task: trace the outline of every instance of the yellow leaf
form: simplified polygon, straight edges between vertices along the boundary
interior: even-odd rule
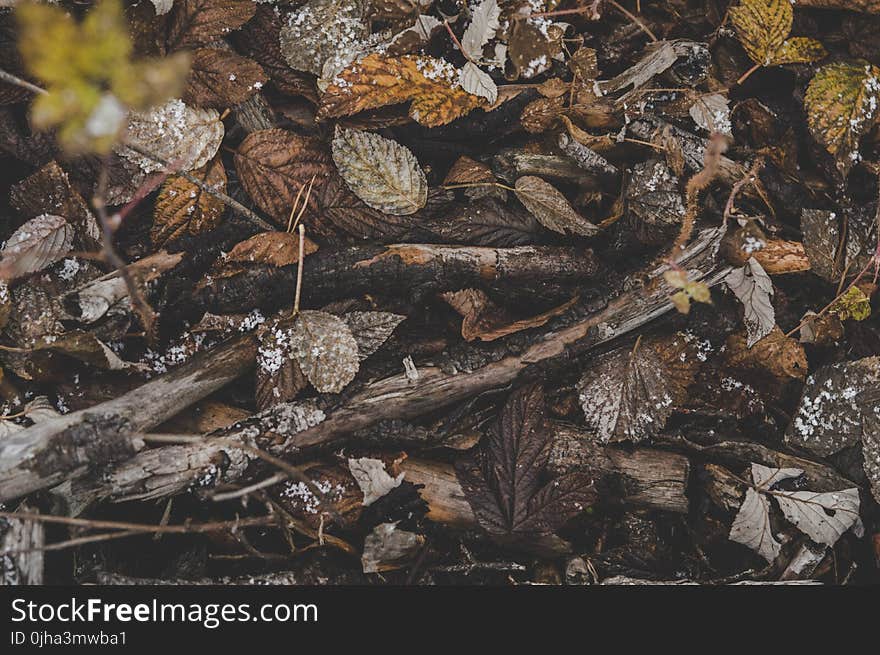
[[[853,164],[859,161],[858,141],[870,128],[876,120],[880,90],[880,69],[863,60],[851,63],[835,63],[822,67],[809,83],[805,96],[805,104],[808,125],[812,134],[836,159],[838,171],[845,176]]]
[[[481,97],[467,93],[458,86],[458,72],[456,68],[444,60],[426,56],[404,56],[396,58],[373,54],[351,65],[332,79],[322,96],[318,117],[335,117],[351,115],[362,111],[399,103],[411,102],[409,115],[420,124],[430,127],[444,125],[487,103]]]
[[[154,221],[151,231],[151,239],[155,247],[163,247],[167,242],[185,235],[194,235],[213,229],[219,223],[225,207],[222,202],[182,176],[171,176],[163,184],[157,197],[154,209]],[[225,191],[227,178],[223,165],[219,158],[215,158],[212,162],[193,172],[193,176],[221,192]]]
[[[827,54],[821,44],[814,40],[803,37],[797,37],[787,40],[791,30],[793,19],[792,3],[788,0],[743,0],[740,5],[729,10],[729,17],[748,56],[756,63],[763,66],[778,65],[792,63],[806,63],[820,59]]]
[[[687,275],[684,271],[672,269],[664,272],[663,277],[668,284],[674,288],[683,289],[687,283]]]
[[[670,297],[670,300],[678,311],[683,314],[688,314],[690,309],[690,297],[685,291],[678,291]]]
[[[869,297],[857,286],[852,286],[836,301],[829,311],[832,314],[836,315],[840,321],[851,319],[858,321],[864,320],[871,316],[871,306]]]
[[[707,304],[711,303],[711,294],[708,285],[702,282],[689,282],[685,285],[684,290],[694,301]]]

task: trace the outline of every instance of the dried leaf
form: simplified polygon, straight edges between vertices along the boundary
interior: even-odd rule
[[[362,458],[348,458],[348,466],[350,471],[364,495],[363,500],[363,505],[368,506],[400,485],[405,475],[402,471],[396,477],[392,477],[386,472],[385,465],[382,460],[364,457]]]
[[[39,271],[66,255],[71,250],[74,236],[74,228],[62,217],[44,213],[26,222],[11,235],[0,252],[0,277],[8,280]]]
[[[222,202],[181,176],[170,176],[160,188],[154,208],[154,221],[151,230],[151,239],[155,247],[160,248],[170,241],[185,235],[195,235],[215,228],[222,217],[225,207]],[[221,192],[225,192],[227,180],[225,170],[220,159],[216,158],[204,168],[193,172],[193,176]]]
[[[255,15],[256,4],[248,0],[176,0],[174,8],[168,18],[166,45],[171,50],[212,43],[226,36],[232,31],[240,27]]]
[[[372,133],[346,129],[337,126],[332,145],[333,158],[341,175],[353,192],[369,206],[389,214],[406,215],[415,213],[427,203],[427,180],[414,155],[405,147],[393,141]]]
[[[803,209],[801,216],[801,228],[805,253],[810,263],[810,269],[828,282],[837,283],[845,271],[858,271],[868,264],[876,246],[878,237],[876,223],[872,212],[866,213],[855,211],[846,212],[841,225],[841,217],[833,211],[814,209]]]
[[[666,163],[658,159],[640,163],[633,167],[632,177],[625,193],[626,217],[640,242],[650,245],[655,245],[665,242],[675,234],[685,214],[684,202],[678,188],[678,181]]]
[[[727,135],[732,137],[732,128],[730,118],[730,110],[727,97],[719,93],[715,93],[699,97],[689,109],[689,114],[698,126],[711,133],[716,132]]]
[[[858,488],[850,488],[835,492],[818,493],[807,491],[775,491],[774,496],[786,518],[801,531],[817,543],[833,546],[846,531],[853,528],[858,530],[860,525],[859,510],[860,499]]]
[[[234,158],[236,170],[244,188],[262,210],[271,215],[278,225],[286,226],[297,194],[308,185],[314,175],[319,182],[333,171],[329,154],[324,149],[320,141],[311,137],[302,137],[281,129],[274,128],[252,132],[242,141]],[[314,210],[318,205],[314,188],[309,206]]]
[[[770,562],[775,561],[781,551],[781,545],[774,537],[770,523],[770,505],[767,497],[751,488],[748,488],[744,499],[732,525],[729,535],[730,540],[744,545],[750,548]]]
[[[283,402],[291,402],[308,385],[308,381],[293,357],[291,349],[291,334],[289,330],[276,326],[261,333],[256,362],[255,398],[258,409],[262,411]]]
[[[826,457],[857,444],[870,427],[865,420],[880,407],[880,357],[875,356],[848,362],[842,362],[823,367],[807,378],[797,411],[786,435],[786,441],[811,451],[822,457]]]
[[[775,313],[770,299],[773,294],[773,286],[770,278],[755,258],[751,256],[743,267],[732,270],[725,279],[725,282],[744,306],[745,313],[744,318],[747,334],[747,346],[751,347],[770,332],[775,325]]]
[[[464,54],[472,60],[481,60],[483,53],[483,48],[495,35],[500,26],[499,20],[501,12],[496,0],[482,0],[472,11],[472,18],[461,39],[461,44]]]
[[[204,166],[216,155],[224,136],[224,127],[216,110],[189,107],[180,100],[176,99],[148,111],[132,112],[129,116],[127,141],[171,164],[178,170],[189,171]],[[121,155],[139,166],[146,173],[163,170],[163,165],[124,146],[120,151]]]
[[[308,216],[307,224],[321,234],[328,234],[338,230],[359,239],[372,238],[385,240],[396,238],[406,232],[412,224],[412,218],[388,214],[370,207],[351,191],[342,178],[334,170],[320,190],[317,196],[318,214]]]
[[[315,388],[322,393],[338,393],[354,378],[359,368],[357,343],[346,323],[338,317],[321,311],[304,310],[297,315],[291,334],[291,346],[293,354],[303,372]]]
[[[51,214],[64,217],[76,229],[78,237],[96,240],[100,239],[100,229],[94,216],[81,195],[73,188],[67,174],[55,161],[51,161],[35,173],[10,188],[10,204],[24,216],[29,218],[43,214]]]
[[[860,321],[870,317],[871,313],[871,309],[870,298],[858,286],[854,285],[849,288],[829,309],[829,313],[835,315],[841,321],[849,319]]]
[[[518,207],[509,207],[492,198],[485,198],[464,207],[461,212],[449,218],[434,221],[424,226],[438,239],[445,242],[501,247],[533,244],[541,231],[540,223],[528,212]]]
[[[519,76],[526,79],[532,78],[549,69],[551,62],[562,53],[562,37],[565,29],[558,24],[537,23],[536,19],[514,20],[510,34],[508,48],[508,53],[510,60]]]
[[[363,0],[311,0],[288,14],[279,32],[281,53],[291,68],[321,76],[325,66],[337,72],[363,51],[370,30],[366,17],[371,4]]]
[[[589,427],[596,430],[598,438],[603,442],[628,440],[639,441],[655,436],[664,426],[667,419],[686,398],[687,388],[693,381],[703,355],[692,337],[678,334],[671,337],[646,339],[638,342],[633,349],[621,348],[599,358],[583,376],[578,384],[580,402]]]
[[[133,364],[123,361],[103,342],[93,333],[75,330],[56,336],[48,336],[38,341],[32,348],[36,351],[46,350],[69,356],[101,369],[112,370],[123,370],[134,366]]]
[[[819,70],[808,85],[804,99],[808,126],[815,139],[834,156],[838,171],[845,177],[853,165],[862,159],[858,149],[860,139],[876,121],[880,89],[880,69],[863,60],[851,63],[842,62],[826,65]]]
[[[496,84],[488,74],[482,70],[474,63],[469,61],[461,68],[459,76],[459,83],[462,89],[467,93],[485,98],[490,104],[495,103],[498,97],[498,90]]]
[[[411,101],[409,115],[422,125],[433,127],[446,124],[484,104],[484,100],[478,96],[469,94],[458,87],[458,70],[446,61],[426,56],[405,56],[393,58],[375,54],[371,54],[348,67],[331,80],[321,97],[321,104],[318,114],[319,118],[346,116],[362,111]]]
[[[376,526],[365,540],[363,553],[361,559],[364,573],[378,573],[404,567],[414,558],[425,542],[425,538],[418,534],[397,528],[397,523],[383,523]]]
[[[460,156],[450,169],[443,182],[444,186],[462,184],[485,183],[495,182],[496,179],[490,167],[467,156]]]
[[[793,10],[791,0],[742,0],[739,6],[729,8],[729,17],[747,54],[755,63],[766,66],[796,63],[807,63],[818,60],[827,55],[821,44],[812,39],[801,37],[786,40],[790,33],[793,21]]]
[[[803,379],[807,370],[807,359],[802,345],[796,340],[785,335],[778,326],[774,326],[768,334],[751,346],[748,345],[747,335],[742,331],[729,336],[726,343],[726,363],[732,367],[747,371],[762,371],[768,373],[779,383],[784,383],[794,379]]]
[[[517,179],[515,186],[517,197],[528,210],[547,228],[560,233],[571,232],[585,236],[592,236],[598,233],[599,229],[576,212],[561,193],[549,183],[536,176],[524,176]]]
[[[259,263],[279,267],[295,264],[299,261],[299,235],[285,232],[261,232],[237,244],[226,256],[226,262],[247,263]],[[305,257],[317,251],[319,246],[306,236],[303,242],[303,250]]]
[[[341,317],[349,327],[358,346],[358,357],[361,362],[377,351],[388,339],[396,328],[407,316],[387,312],[359,311],[353,311],[345,314]]]
[[[223,108],[240,104],[259,91],[268,78],[259,64],[250,59],[241,56],[229,50],[213,48],[199,48],[192,55],[191,71],[184,97],[185,101],[189,104],[205,107]]]

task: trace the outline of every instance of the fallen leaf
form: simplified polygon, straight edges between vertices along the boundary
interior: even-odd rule
[[[386,213],[370,207],[351,191],[340,175],[333,171],[318,192],[316,201],[319,209],[317,213],[308,215],[305,221],[310,228],[323,235],[331,234],[337,230],[359,239],[371,238],[383,240],[393,239],[405,233],[412,226],[412,219],[407,216],[399,216]]]
[[[818,493],[807,491],[776,491],[773,495],[786,518],[801,531],[817,543],[833,546],[846,531],[854,528],[858,530],[860,497],[858,488],[850,488],[835,492]]]
[[[497,100],[498,96],[498,90],[496,84],[488,74],[482,70],[474,63],[469,61],[461,68],[459,76],[459,83],[462,89],[467,93],[485,98],[491,104]]]
[[[781,544],[773,535],[770,523],[770,504],[767,497],[751,488],[747,488],[746,494],[729,532],[729,539],[749,547],[769,562],[775,561],[781,551]]]
[[[280,51],[291,68],[321,76],[326,67],[335,72],[344,67],[363,51],[370,30],[367,19],[370,3],[363,0],[310,0],[288,14],[280,29]]]
[[[872,213],[854,211],[849,211],[842,217],[830,210],[804,209],[801,214],[801,228],[805,253],[810,263],[810,269],[828,282],[837,283],[845,271],[857,272],[866,266],[870,261],[878,239],[877,226]]]
[[[537,176],[524,176],[517,179],[515,186],[517,198],[545,227],[559,233],[571,232],[584,236],[593,236],[599,232],[599,228],[578,214],[571,206],[563,195],[553,186]]]
[[[808,126],[814,138],[834,156],[838,171],[845,177],[853,165],[862,159],[858,149],[860,139],[876,121],[880,90],[880,69],[864,60],[851,63],[841,62],[830,64],[820,68],[808,85],[804,99]]]
[[[230,50],[214,48],[198,48],[192,55],[191,70],[183,100],[189,104],[205,107],[223,108],[240,104],[256,93],[269,80],[259,64]]]
[[[700,96],[689,109],[689,114],[697,125],[710,133],[716,132],[727,135],[732,137],[732,127],[730,119],[730,110],[727,97],[719,93]]]
[[[260,263],[280,267],[296,264],[299,260],[299,235],[285,232],[261,232],[235,245],[225,258],[227,262],[246,263]],[[304,237],[303,246],[304,255],[307,256],[317,251],[319,247],[309,237]]]
[[[262,210],[270,214],[277,224],[286,227],[297,194],[307,186],[314,176],[318,185],[333,171],[330,155],[325,150],[320,141],[312,137],[303,137],[278,128],[254,131],[242,141],[234,158],[236,170],[244,188]],[[309,201],[311,210],[317,209],[317,195],[314,188]]]
[[[216,228],[226,208],[222,202],[182,176],[170,176],[160,188],[154,207],[154,220],[150,235],[155,247],[160,248],[170,241],[185,235],[194,235]],[[220,192],[225,192],[227,179],[221,159],[217,158],[203,168],[193,172],[193,176]]]
[[[472,9],[472,18],[461,39],[461,44],[464,54],[472,60],[478,61],[482,59],[484,46],[493,38],[500,27],[499,19],[501,12],[496,0],[480,0],[482,1]]]
[[[345,312],[341,317],[349,327],[357,344],[359,361],[362,361],[377,351],[388,339],[396,328],[407,316],[386,312],[364,311]]]
[[[291,333],[291,350],[301,369],[318,392],[325,393],[339,393],[355,376],[359,368],[358,350],[356,342],[347,324],[337,316],[325,312],[310,310],[302,310],[296,317]]]
[[[232,31],[240,27],[255,15],[256,5],[249,0],[175,0],[174,7],[167,20],[166,46],[171,50],[212,43],[226,36]]]
[[[765,66],[799,63],[810,63],[828,55],[821,43],[813,39],[802,37],[787,38],[791,31],[793,20],[793,10],[791,0],[743,0],[738,6],[730,8],[728,14],[733,25],[746,52],[755,63]]]
[[[862,321],[871,316],[871,305],[869,296],[857,286],[855,285],[847,289],[828,310],[830,314],[835,315],[840,321],[851,319],[857,321]]]
[[[797,340],[786,336],[778,326],[774,326],[768,334],[751,346],[748,345],[748,338],[745,332],[738,332],[728,337],[726,344],[726,363],[731,367],[746,371],[762,371],[768,373],[779,383],[785,383],[794,379],[803,379],[807,371],[807,359],[802,345]]]
[[[397,523],[383,523],[376,526],[365,540],[363,553],[361,557],[363,573],[379,573],[404,567],[414,558],[425,542],[425,538],[418,534],[397,528]]]
[[[400,485],[405,475],[402,471],[395,477],[391,477],[386,471],[384,463],[378,459],[364,457],[362,458],[348,458],[348,466],[350,471],[364,495],[363,500],[363,505],[368,506]]]
[[[639,340],[633,348],[620,348],[597,359],[582,377],[578,384],[579,399],[589,428],[597,431],[598,438],[603,442],[630,440],[636,442],[652,437],[661,431],[668,417],[685,401],[688,388],[693,381],[703,355],[694,339],[681,333],[672,336]]]
[[[42,270],[70,252],[73,243],[74,229],[63,217],[44,213],[24,223],[11,235],[0,252],[0,277],[9,280]]]
[[[427,203],[427,180],[414,155],[405,147],[393,141],[372,133],[346,129],[337,126],[332,145],[333,158],[341,175],[353,192],[369,206],[389,214],[404,215],[415,213]]]
[[[276,325],[260,334],[256,361],[255,398],[258,409],[262,411],[281,403],[293,401],[302,390],[308,385],[308,381],[295,360],[291,348],[291,335],[290,330]]]
[[[625,193],[626,217],[640,242],[650,245],[655,245],[665,242],[675,235],[685,214],[685,207],[678,185],[678,181],[666,163],[658,159],[638,163],[633,169],[631,178]]]
[[[346,116],[392,104],[411,102],[409,114],[417,122],[428,127],[444,125],[484,104],[484,99],[467,93],[458,87],[458,69],[444,60],[425,56],[404,56],[395,58],[372,54],[347,67],[331,80],[321,97],[321,103],[318,114],[319,118]]]
[[[127,134],[128,143],[138,146],[143,150],[159,157],[177,170],[188,171],[204,166],[216,155],[224,136],[224,127],[216,110],[189,107],[177,98],[159,107],[146,111],[130,113]],[[142,155],[127,147],[122,147],[119,152],[122,156],[136,164],[147,174],[165,169],[163,164]]]
[[[773,286],[770,278],[755,258],[751,257],[743,267],[732,270],[725,279],[726,283],[743,305],[745,312],[744,319],[747,335],[747,344],[750,348],[758,341],[770,333],[775,325],[775,312],[770,299],[773,294]]]

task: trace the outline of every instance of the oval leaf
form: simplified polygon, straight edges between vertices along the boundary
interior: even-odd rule
[[[593,236],[600,229],[579,215],[571,206],[563,195],[554,187],[539,177],[533,176],[522,176],[515,182],[515,191],[518,199],[545,227],[559,233],[572,232],[585,236]]]

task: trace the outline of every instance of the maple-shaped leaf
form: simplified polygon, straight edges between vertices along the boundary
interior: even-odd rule
[[[198,234],[212,229],[217,226],[223,214],[225,207],[222,202],[182,176],[170,176],[160,188],[154,208],[154,220],[150,235],[154,246],[162,247],[169,241],[187,234]],[[220,159],[216,158],[203,168],[193,172],[193,176],[220,192],[225,192],[227,180],[225,170]]]
[[[743,267],[735,269],[725,278],[725,282],[741,302],[745,310],[744,320],[748,337],[746,344],[750,347],[771,332],[775,324],[775,313],[770,298],[773,294],[773,286],[770,278],[756,258],[750,257]]]
[[[420,124],[433,127],[446,124],[485,104],[485,99],[468,93],[459,87],[459,72],[453,65],[441,59],[425,56],[405,56],[394,58],[372,53],[344,69],[332,79],[322,95],[318,118],[345,116],[393,104],[411,102],[409,115]]]
[[[8,280],[39,271],[66,255],[71,250],[74,236],[74,229],[62,216],[43,214],[26,222],[13,232],[0,251],[0,279]]]
[[[204,166],[216,155],[225,134],[224,126],[216,110],[188,106],[180,99],[173,99],[162,105],[145,111],[133,112],[129,115],[127,134],[128,143],[156,156],[180,170],[189,171]],[[146,157],[128,147],[124,147],[119,151],[123,157],[136,164],[147,174],[165,169],[163,164],[150,157]]]
[[[545,402],[541,387],[535,383],[518,389],[511,394],[501,411],[498,421],[491,430],[483,454],[483,465],[479,470],[467,462],[457,468],[457,472],[470,504],[482,527],[495,537],[504,537],[549,534],[574,515],[595,502],[596,496],[589,475],[569,474],[543,484],[543,475],[548,464],[553,437],[545,420]]]
[[[400,215],[413,214],[424,206],[427,201],[428,186],[426,177],[417,160],[410,150],[394,141],[373,133],[347,129],[337,126],[332,145],[333,158],[339,172],[352,191],[369,206],[389,214]]]
[[[791,0],[743,0],[738,6],[729,8],[729,17],[747,54],[757,65],[768,66],[797,63],[808,63],[823,58],[827,53],[821,43],[812,39],[801,37],[788,38],[792,27],[793,19],[793,10]]]
[[[359,363],[357,343],[347,324],[337,316],[322,311],[304,310],[298,314],[291,329],[291,350],[302,371],[317,390],[322,393],[338,393],[354,378],[359,368]]]
[[[230,50],[215,48],[201,48],[193,51],[190,74],[183,99],[190,104],[206,107],[222,108],[240,104],[259,91],[268,79],[262,68],[255,61],[239,55]]]
[[[331,157],[317,138],[300,136],[282,129],[272,128],[253,132],[241,142],[234,158],[236,169],[243,187],[260,208],[271,216],[278,225],[286,226],[297,195],[307,187],[314,176],[317,185],[333,171]],[[308,202],[311,210],[318,209],[314,188]]]
[[[880,90],[880,68],[864,61],[844,62],[830,64],[821,68],[809,83],[804,99],[808,126],[814,138],[834,156],[838,171],[845,176],[853,165],[861,159],[858,149],[859,140],[876,122]]]
[[[549,183],[536,176],[522,176],[515,182],[515,192],[518,199],[545,227],[559,233],[570,232],[585,236],[592,236],[599,232],[599,228],[583,217],[573,209],[563,194]]]
[[[256,13],[256,4],[248,0],[175,0],[173,8],[167,19],[166,47],[170,50],[209,44],[221,39],[247,22]]]
[[[669,337],[658,337],[639,340],[633,348],[621,348],[599,358],[583,376],[578,384],[580,402],[589,427],[596,430],[599,438],[603,442],[628,440],[641,441],[657,434],[678,405],[685,401],[688,387],[692,382],[704,356],[694,338],[679,333]]]

